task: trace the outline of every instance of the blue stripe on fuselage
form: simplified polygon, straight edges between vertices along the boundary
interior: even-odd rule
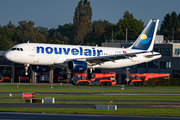
[[[43,53],[41,54],[45,53],[50,54],[56,53],[54,54],[60,54],[64,53],[65,55],[69,55],[70,51],[72,55],[79,55],[84,56],[82,55],[87,56],[100,56],[100,53],[104,51],[102,50],[97,49],[99,50],[94,49],[96,48],[88,49],[84,49],[81,47],[78,48],[80,49],[76,48],[61,48],[53,47],[55,48],[51,47],[46,47],[39,46],[35,47],[37,48],[37,53]]]

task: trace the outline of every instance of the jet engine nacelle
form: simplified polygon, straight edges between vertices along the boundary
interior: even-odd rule
[[[48,72],[50,69],[50,67],[45,66],[31,65],[31,67],[32,71],[37,72]]]
[[[72,60],[73,61],[69,61],[68,64],[68,69],[75,72],[85,72],[83,71],[87,70],[87,62],[86,61],[82,61]]]

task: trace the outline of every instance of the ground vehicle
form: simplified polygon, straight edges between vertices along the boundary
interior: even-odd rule
[[[3,80],[3,78],[1,74],[0,75],[0,82],[4,81]]]
[[[112,72],[110,72],[106,74],[99,73],[95,73],[95,76],[94,80],[93,78],[90,79],[86,76],[89,74],[85,73],[75,73],[74,77],[72,78],[70,82],[75,85],[84,86],[99,85],[104,86],[108,86],[115,85],[116,83],[116,73]]]
[[[136,73],[138,74],[130,74],[129,77],[129,81],[130,85],[142,85],[142,82],[144,78],[145,84],[146,84],[149,79],[152,78],[163,78],[161,77],[165,78],[164,77],[168,79],[170,78],[170,74],[166,73],[144,73],[140,74]]]
[[[63,83],[67,83],[68,81],[68,79],[64,79],[63,76],[64,73],[62,72],[61,71],[58,75],[58,82]]]
[[[19,75],[18,79],[22,82],[29,82],[29,76],[24,75],[26,74],[23,74]]]
[[[0,74],[2,75],[3,82],[10,82],[10,78],[11,74],[9,71],[8,73],[4,73]]]

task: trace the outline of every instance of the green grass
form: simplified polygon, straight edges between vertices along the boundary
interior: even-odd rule
[[[67,99],[82,100],[146,100],[151,101],[149,100],[165,101],[180,101],[180,96],[178,95],[132,95],[134,96],[130,95],[48,95],[48,98],[49,97],[53,97],[57,99]],[[42,98],[47,97],[47,95],[46,96],[44,95],[35,95],[36,98]]]
[[[110,115],[131,115],[148,116],[180,116],[180,108],[165,108],[167,109],[161,108],[123,108],[116,110],[98,110],[87,108],[0,108],[0,112],[21,112],[38,113],[53,113],[70,114],[93,114]]]
[[[1,92],[12,93],[17,92],[21,93],[25,92],[44,93],[180,93],[180,87],[139,87],[125,86],[125,90],[121,90],[121,87],[119,86],[101,87],[103,86],[53,86],[52,90],[50,85],[20,85],[18,89],[16,85],[0,85],[0,90]],[[107,100],[111,101],[116,100],[145,100],[150,102],[115,102],[111,104],[122,105],[180,105],[180,103],[176,103],[174,102],[173,101],[180,101],[180,96],[178,95],[123,95],[35,95],[35,99],[36,98],[55,97],[53,98],[57,99],[65,100],[63,101],[56,101],[56,104],[94,104],[92,105],[99,104],[109,104],[109,102],[83,101],[84,102],[78,101],[65,101],[67,100]],[[119,115],[137,115],[158,116],[180,116],[180,108],[124,108],[116,110],[99,110],[84,108],[83,109],[79,108],[0,108],[0,112],[28,112],[43,113],[41,112],[48,113],[61,113],[84,114],[96,114]],[[11,99],[9,100],[3,100],[9,98],[9,95],[0,95],[0,104],[25,104],[25,100],[12,100],[15,99],[22,99],[22,95],[13,95]],[[172,101],[172,102],[155,102],[151,102],[152,100],[155,101]]]
[[[39,93],[37,92],[48,93],[180,93],[180,87],[141,87],[125,86],[125,89],[123,90],[121,90],[121,86],[104,86],[106,87],[100,86],[53,86],[53,88],[52,90],[50,85],[20,85],[18,89],[16,85],[0,85],[0,91],[3,92],[34,92]]]
[[[180,101],[180,96],[178,95],[133,95],[135,96],[129,95],[35,95],[35,98],[39,98],[52,97],[56,99],[67,100],[65,99],[74,100],[107,100],[111,101],[116,100],[135,100],[139,101],[138,100],[157,101]],[[22,99],[22,95],[13,95],[11,99]],[[9,97],[9,95],[0,95],[0,99],[8,99]]]
[[[180,105],[180,103],[166,102],[113,102],[112,105]],[[82,104],[87,105],[89,104],[90,105],[108,105],[110,102],[111,101],[107,102],[102,102],[86,101],[56,101],[55,104],[76,104],[80,105],[78,104],[84,105]],[[30,103],[26,103],[25,100],[21,101],[15,100],[17,101],[13,100],[0,100],[0,104],[28,104]]]

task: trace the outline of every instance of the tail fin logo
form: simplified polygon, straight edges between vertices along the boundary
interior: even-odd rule
[[[141,43],[146,44],[153,38],[148,38],[146,34],[143,34],[141,37]]]

